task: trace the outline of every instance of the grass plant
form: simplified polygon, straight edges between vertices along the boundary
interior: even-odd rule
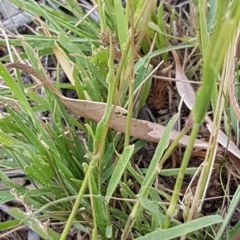
[[[230,107],[225,95],[227,95],[227,79],[234,66],[231,51],[237,35],[240,21],[240,7],[238,0],[226,1],[189,1],[188,16],[182,19],[179,9],[165,1],[159,3],[155,0],[126,1],[124,6],[121,0],[109,1],[91,1],[98,17],[94,19],[74,0],[59,1],[49,0],[44,5],[32,0],[8,0],[32,16],[35,30],[28,34],[9,33],[1,29],[2,37],[0,44],[6,46],[8,54],[1,57],[0,70],[1,81],[0,100],[3,109],[0,120],[0,178],[5,187],[0,190],[0,204],[5,207],[9,202],[15,203],[14,207],[3,208],[13,219],[0,223],[1,237],[6,237],[8,233],[22,226],[26,226],[32,229],[44,239],[65,239],[73,232],[84,239],[179,239],[184,239],[188,236],[193,239],[220,239],[235,235],[239,230],[239,224],[230,228],[231,217],[235,210],[239,201],[239,188],[228,199],[226,219],[223,211],[214,212],[209,217],[202,214],[201,207],[214,167],[218,145],[217,135],[225,109]],[[181,118],[181,110],[170,118],[148,166],[141,169],[133,161],[146,143],[140,139],[134,139],[131,135],[132,124],[147,100],[155,74],[162,65],[172,61],[171,51],[189,51],[189,49],[198,49],[201,85],[197,91],[195,104],[185,126],[173,142],[170,137],[177,121]],[[213,113],[213,120],[216,131],[211,131],[208,149],[204,153],[205,159],[200,167],[189,166],[189,160],[194,154],[195,142],[210,108]],[[85,103],[105,103],[104,107],[96,111],[96,115],[102,114],[99,122],[81,116],[81,111],[89,111],[65,104],[57,92],[63,89],[75,90],[77,99]],[[189,143],[180,159],[180,167],[164,170],[167,160],[173,156],[181,138],[190,131]],[[181,203],[188,193],[182,193],[184,178],[186,174],[200,178],[194,188],[190,201]],[[25,74],[30,75],[31,82],[23,82],[23,68],[11,69],[7,67],[9,62],[20,62],[32,66],[33,72],[26,68]],[[56,69],[56,81],[52,82],[53,88],[48,88],[40,78],[50,81],[52,72],[46,64],[53,55]],[[27,186],[12,180],[8,173],[9,170],[20,170],[31,184]],[[126,117],[124,135],[111,129],[111,122],[119,116]],[[173,190],[161,190],[159,182],[164,174],[174,178]],[[66,75],[70,83],[60,81],[62,72]],[[176,29],[180,20],[188,29]],[[194,18],[198,19],[194,24],[188,21]],[[182,30],[186,30],[185,34],[176,35]],[[124,113],[114,111],[125,108]],[[61,225],[59,230],[54,224]]]

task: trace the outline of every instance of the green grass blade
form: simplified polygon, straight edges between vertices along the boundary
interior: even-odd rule
[[[106,219],[107,220],[105,207],[104,200],[99,193],[99,190],[96,181],[96,177],[95,179],[93,172],[90,176],[90,180],[89,182],[90,186],[89,187],[91,195],[92,211],[94,227],[93,225],[92,235],[92,238],[90,239],[97,239],[98,231],[101,236],[104,236],[107,225]]]
[[[132,145],[130,145],[125,148],[118,161],[116,166],[113,171],[112,175],[108,184],[106,195],[107,202],[109,202],[112,195],[116,189],[125,170],[128,164],[134,150],[134,146]]]
[[[236,209],[240,201],[240,187],[239,185],[234,195],[228,210],[226,216],[224,218],[223,222],[221,224],[216,236],[215,235],[215,240],[220,240],[222,237],[225,229],[229,223],[231,219],[232,215]]]
[[[57,240],[59,239],[59,235],[56,232],[49,228],[50,229],[45,229],[43,224],[38,220],[32,216],[28,214],[17,208],[14,208],[9,211],[10,215],[17,219],[17,220],[21,220],[26,225],[42,237],[42,238],[52,240]]]
[[[201,123],[207,111],[214,87],[217,76],[221,70],[226,53],[233,39],[237,29],[239,27],[240,17],[239,13],[240,11],[240,5],[238,1],[233,1],[225,16],[218,19],[217,24],[212,37],[212,41],[208,44],[207,48],[206,53],[204,57],[202,80],[202,85],[199,89],[197,93],[195,104],[193,110],[193,118],[197,123]],[[226,32],[228,33],[226,36]]]
[[[206,18],[207,12],[207,1],[205,0],[199,0],[198,3],[199,17],[200,35],[199,33],[200,41],[200,48],[202,52],[203,56],[204,57],[206,50],[206,46],[208,46],[210,39],[209,34],[207,28],[207,16]]]
[[[117,29],[119,41],[121,51],[124,51],[124,48],[128,38],[128,21],[124,13],[124,9],[122,5],[122,1],[120,0],[115,0],[114,3],[114,9],[116,20],[117,25]]]
[[[22,90],[17,82],[13,80],[12,76],[11,76],[2,63],[0,63],[0,76],[3,78],[6,83],[10,88],[13,94],[14,98],[18,99],[19,100],[19,104],[21,105],[23,109],[28,110],[29,113],[32,113],[31,107],[30,107],[25,94]]]
[[[225,237],[222,237],[222,240],[227,240],[232,239],[230,240],[235,240],[239,239],[240,231],[240,222],[239,222],[227,232]]]
[[[155,220],[155,228],[160,227],[158,228],[163,228],[164,221],[165,219],[165,215],[162,213],[161,212],[159,206],[160,204],[157,202],[151,201],[146,198],[139,196],[140,202],[143,207],[150,212]]]
[[[205,227],[211,226],[218,223],[220,223],[224,220],[218,215],[211,215],[213,216],[208,216],[193,220],[193,221],[168,229],[164,229],[166,230],[161,229],[154,231],[151,233],[147,234],[143,237],[136,238],[136,240],[154,240],[159,239],[160,235],[161,236],[161,240],[166,240],[178,238],[189,233],[196,231]]]
[[[141,188],[139,192],[139,196],[144,197],[146,198],[149,192],[149,190],[158,172],[158,164],[161,159],[164,152],[168,146],[169,144],[169,136],[174,125],[178,118],[178,114],[175,114],[168,123],[166,127],[162,137],[158,144],[153,157],[147,171],[141,186]],[[140,199],[135,204],[130,214],[122,234],[122,239],[126,238],[128,234],[136,220],[136,219],[141,211],[140,203]]]
[[[172,117],[172,118],[168,123],[166,127],[162,137],[157,147],[153,157],[147,171],[143,182],[141,187],[142,191],[144,188],[150,187],[156,175],[158,170],[157,169],[158,163],[169,144],[169,136],[173,127],[177,120],[179,116],[178,114],[177,114]]]
[[[11,220],[9,221],[1,222],[0,225],[0,231],[6,231],[6,230],[18,227],[20,224],[20,220]]]

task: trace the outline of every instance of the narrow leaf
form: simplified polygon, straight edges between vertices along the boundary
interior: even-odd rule
[[[128,164],[134,150],[134,145],[130,145],[125,148],[117,163],[117,164],[113,171],[112,176],[109,182],[106,195],[107,200],[109,203],[110,198],[114,192],[116,188],[119,183],[122,176]]]
[[[160,229],[146,235],[142,237],[137,238],[136,240],[154,240],[159,239],[160,235],[161,236],[161,240],[166,240],[178,238],[187,234],[209,226],[211,226],[218,223],[221,223],[223,219],[218,215],[213,215],[211,216],[203,217],[181,225],[172,228],[166,229]]]
[[[25,213],[21,210],[17,208],[14,208],[9,211],[9,212],[15,219],[20,220],[43,238],[46,239],[52,240],[56,240],[59,239],[59,235],[56,232],[49,228],[48,229],[44,227],[44,224],[43,224],[37,219],[30,215]]]

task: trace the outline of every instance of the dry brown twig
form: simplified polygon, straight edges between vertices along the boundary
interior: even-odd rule
[[[21,63],[10,63],[5,65],[8,69],[13,68],[21,70],[30,75],[36,78],[49,90],[54,94],[59,97],[60,100],[64,105],[74,116],[87,118],[99,122],[102,118],[105,111],[106,104],[101,102],[96,102],[84,100],[74,99],[68,98],[62,95],[50,82],[50,80],[38,73],[36,70],[29,66]],[[162,136],[165,129],[165,127],[159,124],[143,120],[136,119],[132,118],[130,132],[131,136],[151,142],[159,142],[159,140]],[[123,108],[115,105],[115,111],[109,125],[111,128],[119,132],[125,133],[126,125],[126,117],[127,111]],[[204,141],[196,139],[194,147],[196,148],[207,149],[208,143]],[[189,136],[186,135],[179,140],[179,145],[183,146],[187,146],[189,141]],[[178,136],[179,132],[172,129],[170,136],[170,141],[172,141]]]

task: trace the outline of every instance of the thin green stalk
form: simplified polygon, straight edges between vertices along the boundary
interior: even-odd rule
[[[194,216],[194,215],[197,211],[199,206],[199,202],[202,197],[207,185],[206,185],[209,178],[209,175],[212,168],[212,165],[214,161],[214,155],[216,151],[216,147],[211,147],[210,149],[209,147],[206,155],[205,160],[203,163],[203,167],[199,178],[198,183],[191,206],[190,210],[189,210],[186,222],[190,222]],[[219,134],[217,132],[213,134],[212,133],[210,140],[209,139],[210,146],[216,146],[217,144],[217,137],[215,137]],[[180,240],[184,240],[186,237],[186,235],[182,235],[184,236],[181,236]],[[221,114],[218,115],[221,116]]]
[[[123,52],[122,53],[121,61],[120,62],[117,70],[114,86],[115,90],[118,86],[118,85],[122,85],[120,81],[121,81],[121,77],[123,73],[124,67],[125,67],[127,62],[128,62],[127,59],[128,58],[131,44],[131,36],[130,36],[127,41],[126,46]]]
[[[210,38],[207,27],[207,23],[208,7],[207,8],[208,1],[206,0],[199,0],[198,3],[198,10],[199,28],[199,40],[201,51],[204,60],[205,58],[206,60],[206,53],[207,51],[206,46],[208,46],[210,42]],[[216,109],[217,90],[216,82],[214,80],[213,93],[212,91],[211,101],[213,110]]]
[[[233,197],[229,207],[228,210],[228,211],[214,239],[217,240],[223,239],[224,230],[225,230],[231,220],[234,213],[235,211],[236,213],[236,207],[237,209],[239,204],[240,198],[240,187],[239,185]],[[236,237],[236,232],[234,237],[230,239],[239,239],[237,238]],[[227,237],[224,239],[228,239]]]
[[[185,135],[188,130],[187,128],[184,128],[171,144],[161,159],[158,165],[158,167],[155,171],[155,173],[151,175],[152,176],[144,179],[148,179],[146,181],[145,187],[140,189],[139,195],[144,196],[146,196],[147,193],[158,172],[160,172],[161,169],[163,165],[178,144],[179,140]],[[136,204],[135,204],[129,217],[125,226],[124,230],[122,234],[122,240],[126,238],[131,229],[132,228],[135,221],[140,212],[141,202],[140,200],[137,200]],[[128,169],[130,172],[129,168]]]
[[[100,195],[101,193],[101,176],[103,165],[103,156],[105,148],[106,139],[109,127],[109,122],[114,111],[113,102],[114,104],[114,98],[116,90],[116,83],[115,85],[116,79],[114,73],[113,50],[113,44],[111,36],[110,37],[109,57],[108,64],[108,73],[106,81],[107,81],[108,85],[108,94],[105,112],[103,117],[99,123],[98,123],[95,135],[93,151],[93,158],[90,162],[94,161],[95,162],[95,166],[99,165],[98,174],[98,190],[95,191],[98,191]],[[92,212],[94,220],[93,225],[92,239],[97,239],[98,231],[97,217],[95,213],[94,205],[95,205],[92,200],[92,208],[93,206]],[[91,190],[94,179],[90,177],[89,182],[89,186],[90,190]]]
[[[110,38],[109,64],[109,70],[107,78],[107,81],[109,85],[109,92],[106,106],[105,113],[102,119],[98,124],[96,131],[94,142],[93,158],[91,160],[90,165],[87,171],[81,187],[78,194],[71,213],[69,217],[63,232],[61,236],[60,240],[64,240],[66,237],[76,214],[81,200],[83,195],[84,194],[88,184],[89,182],[89,187],[91,187],[90,177],[93,172],[94,169],[97,165],[101,159],[104,151],[105,141],[108,129],[108,123],[110,119],[112,112],[112,105],[113,101],[114,93],[115,92],[113,87],[114,85],[112,82],[114,78],[113,55],[113,51],[112,42]],[[94,236],[97,236],[97,227],[95,223],[93,229],[95,229]],[[94,215],[94,208],[93,210],[93,217]]]
[[[126,147],[129,145],[130,135],[131,122],[132,116],[133,107],[133,103],[134,83],[134,60],[135,56],[137,53],[137,47],[134,42],[134,38],[135,34],[134,27],[133,12],[131,15],[131,27],[132,25],[131,32],[131,37],[130,35],[131,42],[131,46],[130,44],[131,50],[130,61],[126,70],[127,74],[126,75],[127,78],[129,78],[129,84],[128,105],[128,110],[126,126],[125,138],[124,147]]]
[[[158,163],[162,156],[165,149],[168,147],[169,143],[169,135],[171,130],[174,125],[178,115],[175,115],[170,121],[167,126],[165,131],[164,132],[163,136],[158,144],[154,155],[151,161],[151,163],[145,176],[142,183],[141,188],[138,195],[140,196],[147,197],[150,188],[158,172]],[[122,240],[127,238],[128,235],[136,220],[136,219],[141,211],[141,204],[140,199],[138,199],[133,208],[129,216],[121,237]],[[171,145],[176,144],[175,140]]]
[[[122,94],[121,93],[122,88],[123,90],[124,82],[121,82],[121,78],[123,75],[126,79],[128,75],[129,74],[123,73],[124,67],[128,62],[129,52],[131,48],[132,40],[132,38],[137,36],[138,38],[134,45],[135,49],[135,53],[140,46],[140,43],[146,30],[148,21],[154,8],[154,3],[155,5],[156,0],[152,0],[147,2],[146,2],[144,6],[142,3],[142,7],[141,12],[140,10],[137,17],[136,13],[135,11],[136,19],[133,24],[132,27],[132,31],[134,34],[134,36],[130,35],[127,40],[125,49],[124,50],[122,54],[122,56],[116,75],[116,81],[117,87],[119,84],[120,93],[118,94]],[[129,4],[129,7],[132,8],[132,4]],[[141,5],[140,2],[139,5]]]
[[[129,145],[130,139],[130,134],[132,115],[133,109],[134,95],[133,97],[134,87],[134,58],[136,53],[135,51],[136,47],[134,44],[134,30],[132,27],[131,36],[131,49],[130,62],[127,68],[127,73],[130,72],[129,83],[129,87],[128,92],[129,90],[128,97],[128,110],[126,122],[126,127],[124,143],[124,147],[126,147]],[[125,171],[123,175],[123,182],[126,183],[127,181],[127,171]],[[131,21],[133,27],[133,20],[132,22]],[[124,206],[125,208],[125,203]]]
[[[185,172],[188,165],[189,161],[192,151],[194,144],[194,142],[197,137],[198,131],[199,133],[200,124],[198,123],[194,123],[191,133],[189,143],[185,151],[180,169],[178,175],[175,185],[172,197],[170,203],[169,207],[166,213],[167,217],[165,223],[165,228],[168,228],[170,223],[171,218],[175,215],[176,206],[178,201],[179,195],[181,188]]]
[[[76,199],[76,196],[70,196],[68,197],[67,197],[55,200],[48,203],[41,207],[35,211],[34,212],[33,214],[36,215],[41,213],[46,210],[52,206],[56,206],[61,203],[65,203]]]
[[[214,159],[217,144],[218,128],[221,122],[221,118],[224,107],[224,102],[226,94],[227,91],[228,79],[233,75],[232,70],[233,72],[234,60],[234,52],[233,43],[232,46],[229,50],[227,57],[226,55],[225,63],[223,69],[223,75],[222,79],[220,83],[218,96],[217,103],[217,107],[218,111],[215,112],[214,117],[214,121],[213,125],[214,127],[212,130],[209,142],[210,147],[212,148],[208,148],[203,165],[203,166],[194,197],[191,208],[189,212],[188,217],[186,221],[191,221],[192,217],[193,219],[194,214],[198,209],[200,199],[203,197],[204,193],[213,163],[215,158]]]
[[[178,135],[174,140],[167,150],[166,151],[164,155],[160,161],[158,165],[158,172],[160,172],[161,168],[162,170],[163,165],[165,162],[171,155],[174,150],[178,145],[180,139],[187,133],[189,129],[185,127]]]
[[[130,215],[129,216],[122,234],[121,239],[122,240],[128,239],[127,238],[127,237],[135,222],[137,216],[138,216],[140,212],[139,208],[140,210],[140,202],[141,204],[140,200],[137,200],[137,201],[134,206],[132,210]]]
[[[208,1],[206,0],[199,0],[198,3],[198,9],[199,27],[199,32],[200,30],[199,39],[201,40],[199,40],[201,51],[203,55],[204,56],[206,52],[206,47],[209,43],[210,41],[209,34],[207,28],[207,7]]]
[[[83,196],[87,188],[89,179],[90,178],[90,174],[92,174],[93,166],[91,161],[89,168],[88,168],[85,176],[80,189],[77,196],[74,204],[72,208],[71,214],[70,214],[68,219],[66,223],[63,231],[61,235],[60,240],[65,240],[73,222],[76,215],[78,211],[79,206]]]
[[[128,103],[129,101],[128,108],[128,112],[127,116],[126,127],[124,143],[124,147],[127,147],[129,145],[130,139],[131,120],[132,120],[133,103],[133,98],[134,86],[134,82],[131,78],[129,81],[129,94]],[[127,171],[125,171],[123,177],[123,182],[126,183],[127,181]]]
[[[94,181],[94,175],[93,177],[94,171],[89,178],[89,187],[90,197],[91,195],[90,199],[91,205],[93,209],[92,212],[93,222],[93,226],[91,234],[91,239],[93,240],[97,240],[98,230],[97,222],[97,218],[96,214],[97,214],[94,208],[94,203],[93,196],[92,181]]]
[[[214,159],[214,153],[216,150],[216,148],[212,147],[207,151],[207,152],[204,163],[203,164],[203,168],[202,168],[198,183],[194,197],[186,222],[191,221],[199,205],[199,201],[203,195],[209,175]],[[215,136],[214,140],[211,135],[211,138],[209,142],[211,146],[216,146],[217,144],[217,139]]]
[[[108,67],[109,71],[106,80],[108,84],[108,95],[107,99],[105,112],[103,117],[99,123],[98,123],[95,136],[94,143],[93,155],[98,155],[100,159],[104,151],[105,141],[108,130],[109,121],[114,110],[112,106],[113,105],[116,88],[116,79],[114,73],[113,52],[113,46],[111,36],[110,39],[109,56]]]
[[[106,22],[103,6],[104,2],[101,0],[97,0],[98,6],[98,11],[99,15],[100,27],[102,33],[106,28]]]
[[[130,137],[131,121],[132,117],[133,105],[133,98],[134,84],[134,80],[130,79],[129,82],[129,89],[128,106],[128,110],[126,126],[125,137],[124,147],[128,146],[129,145]]]

